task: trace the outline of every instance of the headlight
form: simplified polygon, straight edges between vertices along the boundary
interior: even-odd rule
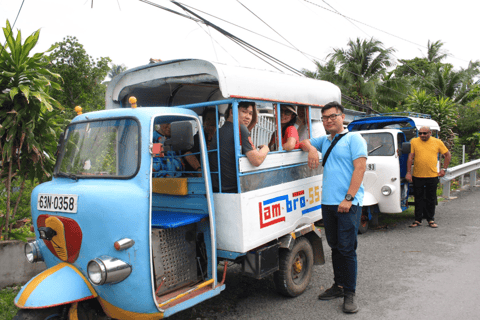
[[[382,187],[381,190],[382,194],[385,196],[389,196],[392,192],[392,188],[390,186],[386,185]]]
[[[87,268],[88,276],[91,282],[95,285],[102,285],[106,283],[117,283],[122,281],[130,275],[131,271],[131,266],[119,259],[107,256],[102,256],[92,260],[88,262]]]
[[[26,258],[30,263],[34,263],[39,261],[43,261],[43,257],[39,248],[38,245],[37,241],[33,241],[25,244],[24,250]]]

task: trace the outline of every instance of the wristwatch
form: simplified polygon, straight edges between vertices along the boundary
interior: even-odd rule
[[[354,197],[350,194],[346,194],[345,199],[345,200],[349,201],[353,201],[354,199]]]

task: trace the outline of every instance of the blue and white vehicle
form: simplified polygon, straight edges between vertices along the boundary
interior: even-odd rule
[[[440,129],[439,124],[428,115],[416,113],[389,113],[387,114],[375,114],[356,117],[354,121],[348,124],[348,130],[360,133],[367,142],[368,152],[367,166],[363,181],[364,189],[363,213],[359,233],[365,233],[368,229],[369,221],[378,224],[378,212],[387,213],[399,213],[407,209],[409,205],[408,198],[413,191],[406,179],[408,155],[410,151],[410,140],[418,135],[418,130],[425,125],[431,128],[433,136],[437,136]]]
[[[307,166],[307,154],[299,150],[288,152],[281,149],[270,153],[259,167],[253,167],[241,152],[239,143],[238,102],[255,101],[258,105],[277,110],[273,126],[279,128],[281,103],[306,107],[309,127],[321,118],[321,106],[332,101],[341,101],[340,89],[331,83],[301,77],[226,65],[200,60],[175,60],[144,66],[126,71],[113,79],[107,89],[106,110],[78,115],[66,129],[61,141],[53,180],[36,187],[31,196],[33,221],[37,238],[26,245],[26,256],[30,262],[44,261],[49,269],[30,280],[21,290],[14,302],[21,309],[15,319],[45,319],[56,314],[71,319],[101,318],[128,319],[158,319],[167,317],[217,295],[225,288],[225,275],[229,261],[240,263],[243,272],[259,279],[273,273],[277,291],[287,296],[295,296],[304,292],[311,278],[313,265],[324,264],[324,256],[320,231],[313,224],[321,219],[322,169],[310,170]],[[221,125],[223,113],[229,104],[233,105],[235,155],[238,190],[234,193],[213,192],[208,154],[216,155],[220,164],[219,150],[208,150],[200,116],[205,107],[214,107],[217,113],[217,129]],[[196,131],[199,137],[199,158],[202,173],[185,171],[172,163],[181,163],[185,155],[177,151],[191,148]],[[171,123],[171,137],[162,144],[152,142],[155,125]],[[217,277],[217,265],[223,262],[224,274]],[[131,108],[133,97],[137,99],[138,107]],[[167,156],[162,150],[173,150],[173,155]]]

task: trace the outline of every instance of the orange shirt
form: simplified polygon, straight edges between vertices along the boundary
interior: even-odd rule
[[[443,142],[439,139],[431,137],[426,141],[422,141],[419,137],[411,139],[411,151],[414,155],[414,163],[413,176],[419,178],[423,178],[438,177],[437,162],[438,153],[444,154],[449,151],[445,146]]]

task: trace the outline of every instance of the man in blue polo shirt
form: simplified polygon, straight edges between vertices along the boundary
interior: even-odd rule
[[[329,135],[301,141],[301,149],[308,152],[308,164],[311,169],[317,168],[319,164],[318,150],[322,153],[324,160],[322,195],[322,213],[327,241],[332,251],[332,262],[334,274],[334,285],[319,295],[319,300],[328,300],[344,296],[343,312],[348,313],[356,313],[359,309],[355,297],[357,270],[357,258],[356,254],[357,242],[357,235],[361,216],[364,191],[362,181],[366,169],[367,147],[365,140],[357,133],[350,133],[342,127],[345,118],[344,107],[335,101],[325,105],[322,109],[322,119],[325,129]],[[328,151],[332,143],[334,147]]]

